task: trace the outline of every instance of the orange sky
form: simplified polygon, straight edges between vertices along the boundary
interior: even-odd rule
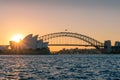
[[[100,1],[94,0],[84,0],[86,1],[80,0],[59,0],[61,1],[55,0],[9,0],[3,0],[5,1],[0,1],[0,45],[9,44],[9,40],[11,39],[13,35],[18,34],[27,35],[31,33],[36,34],[34,35],[38,34],[41,36],[52,32],[60,32],[66,30],[64,29],[68,29],[68,31],[75,32],[82,34],[87,35],[96,39],[102,42],[104,42],[104,40],[108,40],[108,39],[112,40],[112,42],[120,40],[119,35],[120,31],[120,15],[119,17],[120,11],[120,1],[118,0],[105,0],[98,0]]]

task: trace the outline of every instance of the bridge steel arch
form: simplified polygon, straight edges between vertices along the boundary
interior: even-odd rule
[[[88,36],[77,33],[69,32],[55,32],[57,33],[53,33],[49,34],[39,37],[39,39],[43,39],[43,41],[46,41],[53,38],[62,37],[70,37],[82,40],[86,42],[92,46],[98,49],[101,47],[105,46],[104,45],[101,41],[100,43],[99,41],[92,38]]]

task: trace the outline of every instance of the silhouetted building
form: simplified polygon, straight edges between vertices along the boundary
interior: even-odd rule
[[[27,35],[23,40],[22,40],[18,43],[14,41],[10,41],[10,45],[11,49],[32,49],[33,50],[38,49],[47,48],[48,46],[48,42],[43,42],[43,40],[38,40],[38,35],[32,36],[32,34]]]
[[[105,52],[110,53],[112,50],[111,42],[112,41],[108,40],[104,42],[104,46]]]
[[[120,41],[116,41],[115,44],[116,47],[120,47]]]

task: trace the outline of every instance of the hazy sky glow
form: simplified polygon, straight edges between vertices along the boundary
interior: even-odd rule
[[[30,33],[36,34],[43,35],[53,32],[60,32],[66,30],[64,29],[68,29],[68,31],[75,32],[90,36],[102,42],[107,39],[109,39],[113,41],[120,40],[120,35],[119,37],[120,31],[120,0],[0,0],[0,44],[7,44],[10,42],[9,41],[13,35],[18,34],[26,35]]]

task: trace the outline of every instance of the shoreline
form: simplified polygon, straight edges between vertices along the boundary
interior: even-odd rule
[[[0,55],[50,55],[51,54],[49,48],[45,48],[41,49],[35,49],[37,50],[28,49],[24,50],[26,49],[22,50],[10,50],[4,51],[0,51]]]

